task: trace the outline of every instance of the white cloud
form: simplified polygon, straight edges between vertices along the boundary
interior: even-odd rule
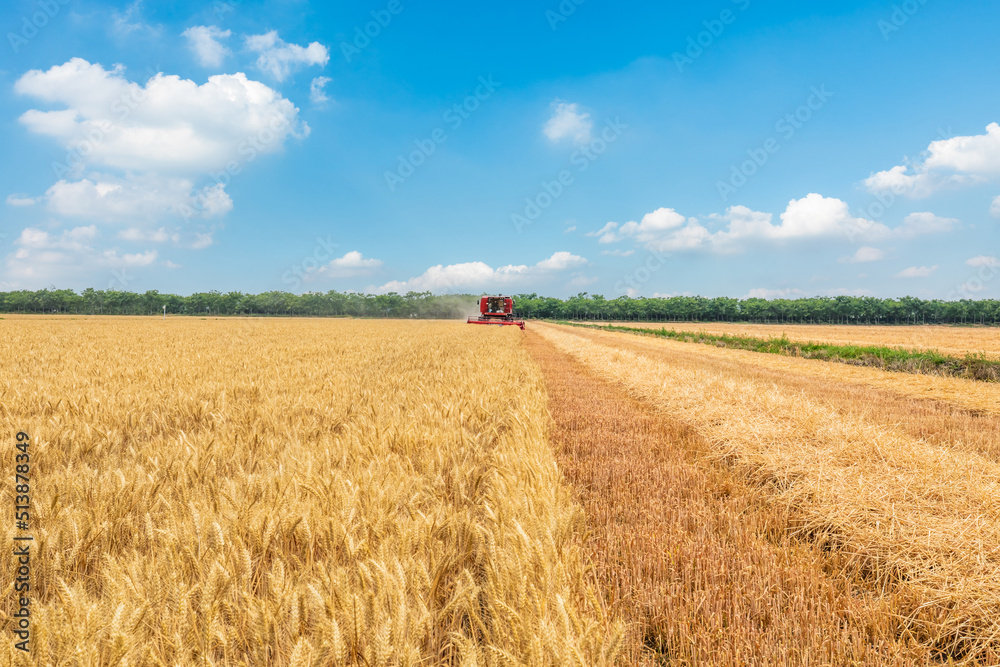
[[[1000,268],[1000,261],[996,257],[988,256],[978,256],[965,261],[966,265],[973,267],[981,267]]]
[[[951,218],[943,218],[927,212],[909,214],[904,220],[903,225],[895,230],[897,236],[904,238],[911,238],[920,235],[949,232],[959,225],[959,220]]]
[[[7,196],[6,200],[6,204],[11,206],[20,207],[33,206],[36,202],[36,200],[24,194],[12,194]]]
[[[496,287],[523,284],[587,263],[585,259],[567,252],[561,251],[533,266],[521,265],[507,265],[495,269],[481,261],[449,265],[438,265],[430,268],[421,275],[405,281],[390,281],[375,290],[381,292],[395,292],[422,291],[445,292],[467,290],[492,289]]]
[[[568,234],[577,231],[577,226],[575,225],[571,225],[564,230],[564,234]]]
[[[923,198],[929,196],[944,185],[943,180],[937,176],[925,173],[909,174],[907,166],[900,165],[885,171],[874,173],[864,180],[864,184],[869,191],[876,194],[889,192],[899,195],[906,195],[916,198]]]
[[[23,229],[14,243],[15,251],[7,255],[3,268],[4,276],[25,287],[52,284],[64,284],[70,281],[87,281],[93,284],[94,276],[104,276],[110,280],[116,270],[149,266],[156,261],[157,251],[151,250],[120,254],[117,248],[97,248],[101,235],[95,224],[65,229],[58,233],[30,227]],[[116,287],[125,287],[119,282]],[[123,272],[118,275],[127,278]]]
[[[359,251],[351,251],[339,258],[334,259],[311,274],[307,274],[307,278],[313,279],[320,276],[331,278],[345,278],[369,275],[381,267],[384,263],[379,259],[365,258]]]
[[[962,136],[930,142],[924,161],[907,167],[902,165],[872,175],[863,182],[872,193],[892,192],[898,195],[906,195],[916,198],[925,197],[947,187],[980,182],[1000,175],[1000,123],[990,123],[984,135]]]
[[[925,266],[915,267],[910,267],[898,273],[895,277],[900,278],[921,278],[928,277],[937,270],[938,266],[935,266],[929,267]]]
[[[310,100],[313,105],[318,106],[323,106],[330,101],[325,91],[325,86],[333,80],[328,77],[321,76],[313,79],[310,86]]]
[[[591,132],[593,125],[589,113],[581,112],[577,103],[568,103],[557,101],[552,103],[553,113],[543,128],[545,135],[554,143],[570,137],[576,144],[585,144],[591,142]]]
[[[654,251],[662,252],[708,250],[720,253],[740,252],[751,242],[777,243],[803,239],[842,238],[855,242],[875,242],[891,238],[911,238],[915,236],[949,231],[960,223],[955,219],[941,218],[930,213],[919,213],[908,216],[902,225],[894,229],[877,222],[852,216],[845,201],[812,193],[803,198],[791,201],[781,215],[779,224],[773,224],[773,214],[755,211],[743,206],[732,206],[722,215],[714,214],[707,216],[704,224],[696,218],[686,218],[673,209],[662,208],[647,215],[639,222],[629,222],[622,225],[612,222],[586,236],[597,237],[600,244],[609,244],[631,239]]]
[[[318,42],[312,42],[306,47],[293,44],[288,44],[281,40],[276,29],[263,34],[246,36],[246,46],[249,51],[259,54],[256,65],[260,70],[270,73],[277,81],[282,81],[300,67],[314,65],[325,66],[329,60],[329,50]]]
[[[65,163],[54,165],[59,178],[38,201],[44,201],[50,211],[62,216],[141,227],[149,234],[163,218],[205,219],[225,216],[234,206],[224,188],[234,164],[240,169],[260,155],[279,152],[290,137],[307,137],[310,128],[298,118],[299,110],[278,92],[241,74],[212,76],[203,84],[160,73],[141,84],[127,80],[120,65],[109,70],[78,57],[46,70],[31,70],[17,80],[14,91],[56,108],[47,110],[29,109],[19,121],[32,132],[51,137],[67,150]],[[221,174],[226,181],[199,187],[209,174]],[[195,241],[195,248],[210,243],[210,236]]]
[[[555,253],[549,258],[540,262],[536,266],[540,269],[550,271],[560,271],[581,266],[587,264],[587,260],[582,257],[575,255],[565,251],[560,251]]]
[[[231,51],[219,41],[231,37],[231,30],[222,30],[216,26],[211,26],[192,26],[185,30],[181,35],[187,38],[189,47],[195,54],[200,64],[204,67],[217,68],[221,66],[225,57]]]
[[[990,210],[991,215],[996,218],[1000,218],[1000,196],[993,200]]]
[[[794,288],[778,289],[754,288],[750,290],[744,298],[759,298],[768,300],[779,299],[788,299],[800,297],[804,295],[802,290]]]
[[[49,210],[64,217],[83,217],[108,222],[127,222],[156,221],[168,215],[209,218],[225,215],[233,208],[233,203],[221,184],[207,187],[197,192],[189,179],[163,177],[152,175],[131,176],[121,179],[105,175],[95,175],[93,180],[87,179],[71,182],[62,179],[50,187],[44,196]]]
[[[616,250],[602,251],[601,254],[607,256],[628,257],[634,254],[636,250],[629,250],[625,251],[617,249]]]
[[[173,270],[183,268],[183,266],[179,264],[173,262],[169,260],[164,260],[164,266],[169,269]]]
[[[136,242],[145,242],[164,243],[170,241],[177,243],[180,239],[180,235],[175,231],[169,231],[163,227],[156,230],[148,230],[132,227],[118,232],[118,238],[125,240]]]
[[[148,266],[156,261],[158,253],[154,250],[138,253],[119,255],[116,250],[110,250],[105,250],[102,254],[102,260],[107,266],[122,267],[139,267]]]
[[[880,249],[868,246],[863,246],[852,256],[839,259],[840,263],[863,263],[879,261],[885,257],[885,253]]]
[[[63,231],[61,235],[57,237],[53,236],[48,232],[35,228],[25,228],[15,243],[24,249],[41,250],[63,250],[78,252],[89,249],[89,243],[99,235],[96,226],[91,225],[84,227],[78,227]]]
[[[213,76],[202,86],[174,75],[157,74],[142,85],[126,80],[120,67],[110,71],[79,58],[46,70],[30,70],[15,83],[15,92],[67,108],[48,111],[28,110],[19,119],[31,131],[54,138],[68,150],[79,152],[80,166],[97,165],[125,170],[202,174],[223,169],[230,160],[246,160],[251,147],[253,156],[280,151],[288,137],[305,137],[309,127],[299,121],[297,107],[274,90],[241,74]]]

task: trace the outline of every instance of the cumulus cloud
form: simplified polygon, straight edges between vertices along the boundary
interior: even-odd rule
[[[545,135],[554,143],[570,137],[576,144],[585,144],[590,142],[593,123],[588,112],[581,112],[577,103],[568,103],[557,101],[552,104],[553,113],[543,128]]]
[[[310,100],[313,105],[318,106],[323,106],[330,101],[325,91],[325,86],[333,80],[328,77],[321,76],[313,79],[310,86]]]
[[[885,257],[885,252],[875,247],[863,246],[857,250],[853,256],[849,257],[841,258],[840,262],[845,263],[865,263],[879,261]]]
[[[156,261],[158,254],[157,250],[152,250],[140,253],[128,253],[119,255],[117,250],[110,249],[103,252],[101,256],[104,263],[109,266],[136,267],[141,267],[148,266]]]
[[[556,274],[569,268],[582,266],[587,263],[585,259],[567,252],[557,252],[551,257],[532,266],[524,265],[510,265],[494,268],[483,262],[472,262],[449,265],[438,265],[430,268],[421,275],[405,281],[391,281],[376,289],[380,292],[400,292],[417,291],[450,292],[464,290],[492,289],[498,287],[526,284],[543,277]]]
[[[114,271],[128,268],[149,266],[157,260],[158,254],[155,250],[121,253],[118,248],[100,249],[96,247],[101,235],[95,224],[70,228],[55,232],[31,227],[25,228],[14,242],[15,250],[7,256],[4,276],[11,279],[11,285],[59,283],[102,272],[110,278]]]
[[[988,256],[982,256],[982,255],[970,259],[966,261],[966,265],[973,267],[979,267],[1000,268],[1000,261],[996,257]]]
[[[921,278],[928,277],[938,269],[937,265],[930,267],[925,266],[915,267],[910,267],[898,273],[895,277],[900,278]]]
[[[939,217],[927,212],[909,215],[902,225],[896,228],[852,215],[846,202],[812,193],[803,198],[790,201],[776,225],[770,213],[754,211],[744,206],[732,206],[723,214],[707,215],[704,222],[694,218],[687,218],[673,209],[661,208],[643,217],[641,221],[622,224],[610,222],[600,229],[587,234],[602,244],[611,244],[626,240],[632,240],[658,252],[671,252],[705,250],[721,253],[741,252],[752,242],[783,242],[806,239],[841,238],[855,242],[873,242],[893,238],[911,238],[915,236],[949,231],[959,224],[958,220]]]
[[[581,266],[587,264],[587,260],[582,257],[574,255],[566,251],[560,251],[555,253],[549,258],[540,262],[536,266],[537,268],[548,271],[560,271]]]
[[[906,239],[926,234],[943,233],[951,231],[959,225],[958,219],[940,217],[928,212],[910,214],[905,218],[902,226],[896,229],[896,235]]]
[[[873,193],[891,192],[916,198],[925,197],[947,187],[985,181],[1000,175],[1000,123],[990,123],[984,135],[960,136],[931,142],[922,161],[911,165],[899,165],[885,171],[874,173],[864,181],[866,187]]]
[[[343,256],[332,260],[327,264],[307,276],[308,279],[314,279],[318,277],[337,278],[345,278],[369,275],[380,268],[384,264],[381,260],[364,257],[360,251],[350,251]]]
[[[299,109],[273,89],[240,73],[214,75],[202,84],[159,72],[142,83],[129,80],[122,65],[110,69],[77,57],[48,69],[28,71],[15,82],[14,91],[45,106],[25,111],[18,120],[28,131],[51,138],[67,151],[65,158],[54,165],[58,180],[34,200],[62,219],[78,219],[105,224],[128,225],[120,239],[135,242],[163,242],[164,237],[192,248],[203,248],[213,244],[211,231],[197,230],[198,223],[225,216],[235,205],[224,187],[234,169],[242,168],[259,156],[281,151],[288,139],[308,136],[309,128],[299,117]],[[218,54],[205,38],[223,38],[227,33],[213,27],[197,26],[184,33],[209,59]],[[91,254],[105,262],[118,261],[127,266],[147,266],[153,263],[116,254],[106,257],[95,249]],[[195,227],[182,232],[162,230],[185,222]]]
[[[318,42],[313,42],[304,47],[298,45],[285,43],[278,35],[276,29],[263,34],[246,36],[246,46],[249,51],[259,54],[256,64],[260,70],[268,73],[279,81],[283,81],[294,71],[302,67],[315,65],[324,66],[329,62],[329,50]]]
[[[991,205],[990,212],[993,217],[1000,218],[1000,195],[995,199],[994,199]]]
[[[133,227],[122,230],[118,233],[118,238],[129,241],[138,242],[145,242],[164,243],[169,241],[178,242],[181,236],[175,231],[169,231],[164,227],[154,230],[147,230]]]
[[[20,207],[33,206],[36,202],[36,200],[24,194],[12,194],[7,196],[6,200],[6,204],[11,206]]]
[[[129,176],[123,179],[98,174],[93,180],[87,178],[77,181],[60,180],[48,189],[44,197],[50,211],[65,217],[83,217],[109,222],[157,221],[170,213],[184,217],[214,218],[224,215],[233,208],[233,202],[220,183],[197,192],[191,180],[150,175]]]
[[[181,35],[187,38],[189,47],[195,55],[202,66],[216,68],[221,66],[225,57],[231,51],[219,41],[231,37],[231,30],[222,30],[216,26],[193,26],[185,30]]]
[[[78,57],[45,71],[31,69],[14,84],[16,93],[66,108],[46,111],[32,109],[21,115],[20,122],[32,132],[54,138],[75,156],[79,167],[94,165],[126,170],[194,174],[223,169],[228,162],[240,158],[279,151],[289,137],[305,137],[309,128],[298,119],[298,108],[274,90],[241,74],[212,76],[202,86],[174,75],[157,74],[142,85],[126,80],[121,67],[109,70]]]

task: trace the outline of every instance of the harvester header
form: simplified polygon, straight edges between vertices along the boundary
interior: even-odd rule
[[[480,324],[506,326],[518,326],[524,331],[525,325],[523,320],[515,319],[513,312],[514,306],[514,299],[509,296],[500,295],[496,296],[484,296],[480,300],[480,316],[476,318],[470,317],[467,322],[471,324]]]

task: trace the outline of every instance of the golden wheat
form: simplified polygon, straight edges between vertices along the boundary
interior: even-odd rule
[[[589,586],[578,534],[582,516],[560,476],[546,441],[545,398],[537,368],[519,347],[521,332],[448,323],[110,318],[9,318],[0,322],[0,421],[2,433],[29,432],[33,443],[33,651],[29,662],[8,640],[0,650],[2,664],[428,665],[453,664],[601,665],[613,662],[622,627],[602,607]],[[8,629],[14,593],[9,586],[1,600]],[[0,487],[0,507],[13,506],[11,483]],[[12,438],[0,455],[10,471],[14,452]],[[12,550],[4,550],[0,570],[12,572]],[[1,523],[7,545],[14,533],[11,522]]]

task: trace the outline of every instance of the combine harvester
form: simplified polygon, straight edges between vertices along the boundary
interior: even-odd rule
[[[513,312],[515,302],[511,296],[500,296],[482,296],[480,300],[480,317],[476,318],[470,317],[466,322],[470,324],[478,324],[508,326],[519,326],[523,331],[526,327],[523,320],[515,319]]]

